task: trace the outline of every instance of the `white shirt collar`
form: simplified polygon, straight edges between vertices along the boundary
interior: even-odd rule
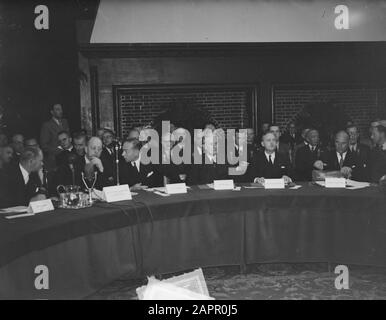
[[[52,118],[56,123],[59,127],[60,125],[60,124],[59,120],[53,117]]]
[[[23,178],[25,185],[28,183],[29,179],[29,174],[21,164],[19,162],[19,165]]]
[[[344,161],[346,157],[347,151],[342,154],[343,161]],[[336,152],[339,162],[341,158],[341,157],[340,153]]]
[[[350,151],[353,147],[355,151],[356,149],[357,151],[358,147],[357,142],[356,144],[350,145],[349,146]]]
[[[274,164],[275,156],[275,152],[271,153],[273,154],[268,154],[266,151],[264,152],[266,157],[267,161],[269,161],[269,156],[271,156],[271,160]]]
[[[135,167],[136,165],[138,172],[140,169],[140,155],[137,160],[131,162],[131,164],[135,164]]]
[[[386,150],[386,142],[384,143],[383,144],[381,147],[382,150]]]

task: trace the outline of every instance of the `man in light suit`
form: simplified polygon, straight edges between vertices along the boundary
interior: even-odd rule
[[[61,104],[55,104],[51,107],[50,111],[52,118],[48,121],[43,124],[40,135],[40,144],[44,154],[45,161],[45,165],[46,169],[50,170],[55,168],[55,156],[58,151],[59,142],[58,139],[58,133],[65,131],[69,132],[69,128],[67,120],[63,118],[63,110]]]

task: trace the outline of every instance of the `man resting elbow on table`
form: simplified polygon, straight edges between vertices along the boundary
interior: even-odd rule
[[[293,182],[289,175],[290,165],[289,155],[277,152],[277,141],[275,136],[272,132],[268,132],[262,136],[261,146],[262,144],[263,149],[257,152],[254,157],[252,162],[248,169],[249,172],[248,175],[253,182],[263,184],[266,179],[274,179],[283,178],[286,184]]]

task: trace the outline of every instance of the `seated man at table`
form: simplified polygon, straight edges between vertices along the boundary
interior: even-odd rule
[[[142,144],[139,140],[134,138],[135,139],[128,139],[123,143],[122,150],[122,156],[124,160],[120,162],[120,184],[128,184],[131,190],[136,190],[143,189],[149,187],[157,187],[162,186],[162,177],[155,168],[153,164],[143,164],[141,161],[141,150]]]
[[[346,128],[346,132],[348,133],[349,137],[349,147],[348,152],[352,154],[356,161],[357,167],[356,174],[356,178],[361,181],[369,181],[370,175],[369,171],[370,167],[370,147],[360,142],[359,132],[358,127],[354,125],[351,125]]]
[[[371,174],[370,178],[371,182],[378,183],[381,178],[386,175],[386,126],[379,125],[372,130],[371,138],[375,146],[375,147],[371,152],[370,160],[371,166]]]
[[[295,161],[295,165],[296,179],[299,181],[312,181],[312,172],[314,169],[314,163],[321,158],[323,151],[320,145],[319,132],[315,129],[310,129],[306,134],[308,144],[303,144],[296,152]]]
[[[26,147],[21,153],[18,163],[11,165],[1,177],[0,186],[0,207],[23,206],[27,206],[30,201],[42,200],[46,198],[45,191],[41,187],[42,185],[38,173],[42,169],[43,163],[43,152],[38,148]]]
[[[317,160],[314,164],[315,169],[319,170],[334,171],[339,171],[346,178],[351,178],[355,180],[357,179],[357,165],[355,157],[352,154],[348,152],[349,146],[349,135],[344,131],[339,131],[335,136],[335,149],[328,152],[323,153],[321,160]]]
[[[206,130],[204,134],[203,150],[202,159],[202,163],[200,164],[193,163],[189,172],[188,179],[188,185],[197,185],[208,184],[213,183],[214,180],[233,179],[233,177],[228,177],[228,165],[226,161],[225,147],[223,151],[224,161],[219,160],[219,139],[225,139],[225,137],[221,135],[221,131],[214,131]],[[225,140],[224,142],[224,147],[225,145]]]
[[[263,184],[265,179],[272,179],[283,178],[286,184],[292,181],[289,175],[290,165],[289,156],[285,154],[277,152],[277,140],[275,134],[270,131],[262,136],[262,142],[261,142],[263,149],[257,152],[251,164],[248,169],[248,175],[251,181]]]
[[[70,185],[74,184],[83,187],[84,185],[82,178],[82,171],[85,177],[88,181],[92,181],[96,174],[95,188],[102,189],[103,187],[112,185],[112,177],[108,177],[105,172],[104,165],[100,158],[102,151],[102,141],[97,137],[91,137],[87,144],[84,157],[69,158],[69,161],[65,164],[58,168],[55,179],[56,185]]]

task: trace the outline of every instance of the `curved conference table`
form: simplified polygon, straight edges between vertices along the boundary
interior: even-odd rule
[[[386,266],[386,197],[375,186],[357,190],[337,189],[327,189],[304,182],[301,189],[272,190],[243,188],[239,191],[216,191],[203,186],[194,186],[185,194],[173,195],[165,197],[146,191],[141,191],[130,201],[111,203],[98,203],[90,208],[75,210],[58,209],[33,216],[8,220],[0,216],[0,298],[76,299],[85,297],[124,274],[131,273],[133,278],[187,270],[199,267],[226,265],[245,265],[253,263],[286,262],[329,262],[336,263]],[[39,290],[35,289],[35,266],[46,265],[49,271],[49,290]]]

